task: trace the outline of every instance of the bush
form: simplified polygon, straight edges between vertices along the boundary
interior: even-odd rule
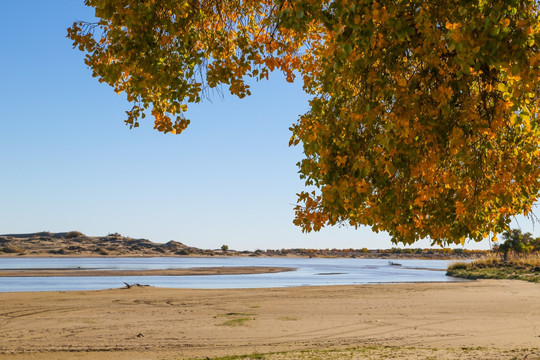
[[[108,255],[108,252],[104,249],[100,247],[99,247],[94,250],[94,252],[95,252],[101,255]]]
[[[185,249],[183,249],[175,253],[177,255],[190,255],[191,253],[191,252]]]
[[[66,233],[64,237],[64,238],[69,239],[76,238],[84,236],[85,235],[78,231],[71,231],[67,233]]]
[[[6,246],[0,249],[0,250],[5,253],[23,253],[24,251],[25,250],[21,248],[16,246]]]
[[[63,255],[67,254],[67,252],[63,247],[62,249],[54,250],[49,250],[48,253],[53,254]]]
[[[468,268],[468,264],[463,262],[460,262],[452,264],[448,267],[448,270],[464,270]]]

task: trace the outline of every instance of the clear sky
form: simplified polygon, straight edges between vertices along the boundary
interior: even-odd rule
[[[393,246],[385,233],[374,234],[370,229],[328,228],[318,233],[304,234],[292,224],[296,195],[304,186],[298,177],[296,164],[301,158],[301,148],[288,148],[290,126],[309,106],[300,84],[289,84],[276,72],[269,81],[252,84],[252,97],[240,100],[231,96],[219,97],[190,108],[188,115],[193,122],[182,135],[164,135],[153,130],[151,119],[147,118],[138,129],[131,130],[122,122],[129,107],[124,94],[116,95],[108,85],[98,83],[84,63],[82,53],[72,47],[65,30],[76,20],[92,20],[93,10],[85,7],[82,0],[20,0],[3,3],[3,20],[0,24],[0,169],[0,234],[45,231],[55,232],[77,230],[89,235],[105,235],[116,231],[126,236],[146,238],[156,242],[175,240],[191,246],[215,249],[226,243],[231,249],[330,248],[387,248]],[[529,220],[521,219],[520,226],[538,236]],[[467,244],[465,248],[487,248],[488,241],[478,244]],[[429,242],[420,242],[412,247],[427,247]]]

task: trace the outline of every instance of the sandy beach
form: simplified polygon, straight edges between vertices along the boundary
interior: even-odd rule
[[[216,357],[225,355],[298,351],[293,353],[264,355],[269,359],[313,358],[308,351],[325,349],[323,359],[383,358],[424,359],[430,356],[439,359],[540,359],[540,288],[537,284],[518,281],[487,280],[455,283],[430,283],[228,290],[207,290],[144,288],[62,292],[0,293],[0,359],[178,359]]]

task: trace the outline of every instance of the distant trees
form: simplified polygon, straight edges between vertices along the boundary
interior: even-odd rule
[[[224,252],[227,252],[229,248],[227,244],[226,246],[225,244],[221,246],[221,250]]]
[[[514,253],[516,255],[527,254],[534,250],[540,250],[540,238],[533,238],[531,233],[528,232],[523,234],[520,229],[512,229],[504,232],[502,235],[504,242],[497,247],[496,251],[502,253],[504,261],[508,261],[508,256],[510,252]]]

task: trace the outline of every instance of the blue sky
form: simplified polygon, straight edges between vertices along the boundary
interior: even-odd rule
[[[1,71],[0,94],[0,164],[1,170],[0,233],[79,230],[88,235],[105,235],[114,231],[130,237],[142,237],[158,242],[174,240],[202,248],[217,248],[226,243],[231,249],[329,248],[392,248],[388,234],[375,234],[370,229],[327,228],[318,233],[304,234],[292,224],[296,195],[304,186],[298,177],[296,164],[301,158],[301,148],[288,148],[290,126],[307,108],[307,96],[302,92],[300,84],[289,84],[276,72],[269,81],[252,84],[252,96],[241,100],[231,96],[219,97],[190,108],[188,115],[193,122],[182,135],[164,135],[152,130],[153,123],[148,117],[138,129],[130,130],[123,122],[128,105],[124,94],[116,95],[110,86],[98,83],[84,63],[82,53],[74,49],[65,32],[74,20],[92,20],[93,10],[83,5],[83,0],[31,1],[20,0],[3,3],[4,20],[0,24]],[[524,230],[533,231],[529,219],[519,221]],[[486,241],[479,244],[467,244],[466,248],[486,248]],[[428,246],[427,241],[412,246]]]

